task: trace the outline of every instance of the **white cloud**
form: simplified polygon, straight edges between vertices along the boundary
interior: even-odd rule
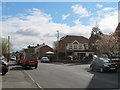
[[[52,21],[52,17],[51,16],[44,13],[39,10],[35,10],[34,8],[33,12],[31,9],[30,12],[31,14],[27,16],[21,16],[24,18],[18,17],[11,17],[6,20],[7,21],[2,22],[3,30],[2,35],[6,37],[9,35],[10,35],[12,44],[13,44],[13,49],[15,50],[19,50],[26,47],[28,45],[33,45],[34,42],[35,46],[38,42],[40,44],[45,43],[51,46],[53,45],[53,41],[56,41],[57,39],[57,32],[55,31],[59,30],[60,32],[60,37],[62,37],[64,35],[70,35],[68,34],[75,35],[85,35],[85,37],[88,37],[89,33],[87,30],[89,29],[84,27],[83,29],[79,27],[83,27],[81,24],[76,25],[71,27],[66,24],[63,24],[55,23]]]
[[[118,11],[115,11],[110,14],[107,14],[104,16],[105,17],[101,19],[99,23],[99,24],[101,28],[104,32],[105,33],[107,33],[114,32],[117,26],[118,22]]]
[[[78,20],[72,21],[77,25],[81,24],[80,19],[76,19]]]
[[[117,10],[112,11],[109,13],[104,13],[104,15],[101,19],[101,15],[99,18],[93,17],[93,19],[89,22],[92,24],[88,25],[85,25],[81,24],[80,18],[74,21],[75,25],[74,26],[70,26],[66,24],[62,24],[56,23],[53,22],[52,19],[51,15],[49,15],[40,11],[39,9],[33,8],[35,9],[30,9],[27,16],[25,15],[24,15],[21,17],[10,17],[4,21],[2,23],[3,28],[2,29],[2,35],[6,37],[9,35],[11,36],[11,41],[13,44],[13,49],[15,50],[19,50],[26,47],[28,45],[33,45],[34,42],[35,46],[38,42],[40,44],[45,43],[51,46],[53,45],[53,41],[56,41],[57,39],[57,32],[55,31],[59,30],[60,34],[60,37],[64,35],[79,35],[84,36],[89,38],[92,28],[95,24],[91,23],[95,21],[99,21],[98,24],[100,25],[100,29],[104,32],[107,33],[115,30],[117,23]],[[82,12],[85,10],[87,14],[87,12],[85,8],[84,8]],[[74,7],[80,7],[78,6],[71,6]],[[81,15],[85,14],[86,13],[82,13]]]
[[[92,17],[90,22],[95,22],[93,23],[97,22],[98,22],[98,23],[100,27],[101,31],[104,31],[102,32],[107,34],[115,31],[116,28],[118,23],[118,10],[115,8],[102,8],[101,10],[96,13],[99,14],[95,17]]]
[[[86,17],[91,16],[90,12],[87,11],[87,9],[80,5],[76,4],[77,5],[73,5],[71,8],[73,9],[74,13],[80,15],[80,17]]]
[[[104,11],[110,11],[114,9],[115,8],[107,7],[102,10]]]
[[[97,4],[96,7],[98,8],[102,8],[104,6],[101,4]]]
[[[66,18],[70,16],[70,14],[66,14],[65,16],[63,13],[62,18],[62,20],[66,20]]]

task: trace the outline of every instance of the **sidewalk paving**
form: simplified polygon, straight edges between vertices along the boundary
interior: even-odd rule
[[[40,90],[37,86],[35,82],[32,81],[32,80],[27,74],[23,69],[22,71],[22,67],[18,65],[15,65],[15,62],[11,62],[10,60],[9,65],[9,70],[6,75],[0,77],[2,77],[2,88],[8,88],[6,89],[10,88],[16,88],[16,90],[20,89],[19,88],[23,89],[21,88],[25,88],[25,90],[28,88],[30,89],[31,88],[35,88],[33,89],[37,90],[35,89]],[[4,90],[5,90],[5,89],[1,89]]]

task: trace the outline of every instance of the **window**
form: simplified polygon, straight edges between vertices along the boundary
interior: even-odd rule
[[[66,45],[68,50],[70,50],[68,49],[72,50],[72,45],[73,44],[69,43]]]
[[[74,44],[74,49],[77,50],[78,49],[78,45],[76,44]]]
[[[74,50],[78,50],[79,44],[76,40],[73,44]]]
[[[79,49],[82,50],[83,48],[82,49],[82,44],[79,44]]]
[[[88,49],[88,44],[86,43],[85,42],[84,47],[85,50]]]
[[[72,49],[72,44],[70,44],[69,47],[69,49]]]

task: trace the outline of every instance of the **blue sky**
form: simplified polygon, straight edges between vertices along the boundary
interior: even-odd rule
[[[60,37],[70,34],[71,35],[79,35],[84,36],[88,38],[90,37],[90,33],[93,27],[97,21],[102,32],[107,33],[114,32],[118,22],[118,3],[116,2],[2,2],[2,14],[3,32],[2,36],[6,37],[8,34],[11,35],[11,40],[14,45],[14,50],[19,50],[17,49],[27,46],[25,45],[36,43],[34,44],[41,43],[45,43],[52,46],[53,41],[57,40],[56,39],[56,31],[59,30],[60,30]],[[20,46],[14,42],[17,42],[18,40],[22,42],[22,45]],[[23,38],[25,39],[21,39],[21,35]],[[12,39],[16,38],[16,40],[14,40]],[[29,38],[31,38],[30,42],[29,39]],[[27,39],[27,43],[26,41]]]
[[[3,9],[2,7],[2,15],[5,16],[10,16],[14,17],[18,16],[22,14],[27,14],[25,15],[30,14],[26,12],[28,11],[26,10],[34,8],[40,9],[43,12],[47,14],[49,14],[53,17],[53,21],[57,23],[61,23],[70,25],[74,25],[74,23],[70,21],[74,21],[72,20],[79,18],[79,15],[74,14],[74,12],[72,10],[71,6],[75,5],[76,4],[81,5],[86,8],[86,9],[92,13],[92,16],[91,17],[96,17],[97,15],[97,13],[95,12],[99,11],[99,8],[96,7],[97,4],[103,5],[103,7],[109,7],[116,8],[114,7],[118,8],[118,4],[117,2],[107,3],[109,2],[104,3],[106,2],[81,2],[80,3],[76,2],[70,3],[72,2],[54,2],[56,3],[50,2],[38,2],[40,3],[33,2],[29,3],[31,2],[16,2],[18,3],[11,2],[5,3],[7,2],[3,2],[2,5]],[[86,17],[84,18],[80,18],[81,21],[82,19],[82,23],[85,24],[90,24],[87,21],[90,17]],[[66,14],[70,13],[70,15],[68,19],[64,20],[62,20],[62,15],[64,14],[68,15]]]

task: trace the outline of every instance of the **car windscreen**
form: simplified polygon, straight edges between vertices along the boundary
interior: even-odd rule
[[[109,58],[108,55],[104,54],[100,55],[97,57],[105,58]]]
[[[109,60],[103,60],[103,62],[108,63],[111,61]]]
[[[30,60],[31,60],[37,59],[37,56],[33,54],[30,54],[26,55],[25,59]]]

